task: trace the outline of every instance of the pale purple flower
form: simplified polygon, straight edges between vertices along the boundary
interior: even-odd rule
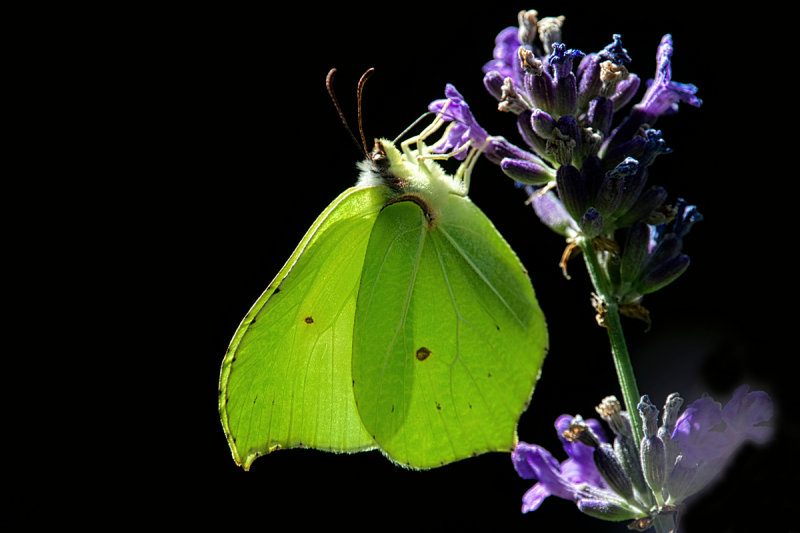
[[[747,441],[758,443],[765,443],[771,435],[772,428],[763,424],[773,416],[773,405],[768,395],[762,391],[748,392],[748,386],[744,385],[736,389],[731,400],[723,408],[721,404],[709,398],[702,398],[689,405],[677,421],[672,438],[678,442],[685,461],[692,464],[724,458],[729,458],[737,448]]]

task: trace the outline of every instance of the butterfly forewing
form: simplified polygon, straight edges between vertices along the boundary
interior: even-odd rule
[[[430,468],[484,452],[513,449],[517,423],[529,400],[541,366],[547,341],[544,321],[530,283],[518,259],[483,214],[467,199],[456,197],[441,218],[431,225],[419,205],[410,201],[388,205],[376,220],[365,257],[354,327],[353,364],[354,392],[362,422],[384,453],[394,461],[415,468]]]

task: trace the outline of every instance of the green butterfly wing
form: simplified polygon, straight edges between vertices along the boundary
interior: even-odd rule
[[[466,197],[451,196],[446,211],[431,224],[417,201],[400,201],[383,208],[373,227],[366,252],[355,317],[352,372],[355,398],[363,425],[389,459],[412,468],[430,468],[485,452],[512,450],[516,442],[516,424],[529,401],[547,349],[546,324],[529,279],[519,260],[485,215]]]
[[[222,423],[235,460],[247,469],[256,457],[279,448],[309,447],[340,452],[352,452],[374,448],[375,442],[364,430],[353,399],[351,365],[353,321],[364,256],[374,222],[386,200],[386,187],[353,187],[341,194],[316,220],[281,271],[243,319],[230,344],[221,368],[219,406]]]
[[[438,165],[421,157],[425,147],[417,141],[417,153],[405,143],[402,152],[386,140],[380,140],[372,157],[361,166],[359,185],[342,193],[316,220],[284,267],[251,309],[234,335],[221,368],[219,405],[222,424],[235,460],[247,470],[255,458],[280,448],[307,447],[338,452],[353,452],[378,448],[394,462],[421,470],[491,451],[511,451],[516,443],[516,426],[531,397],[548,346],[545,321],[524,268],[489,220],[466,196],[465,182],[447,175]]]

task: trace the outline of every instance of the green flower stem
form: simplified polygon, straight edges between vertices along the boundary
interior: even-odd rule
[[[581,237],[577,242],[582,252],[595,292],[603,301],[605,305],[604,317],[606,330],[609,338],[613,358],[626,409],[629,414],[634,440],[638,449],[644,434],[637,408],[640,398],[639,392],[621,324],[618,305],[610,290],[608,279],[597,259],[597,255],[589,239]]]

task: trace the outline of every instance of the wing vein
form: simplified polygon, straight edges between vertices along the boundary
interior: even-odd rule
[[[464,259],[466,262],[472,269],[491,290],[502,304],[519,324],[525,329],[525,323],[517,314],[514,310],[491,282],[482,270],[474,263],[470,257],[456,242],[444,227],[439,226],[439,228],[452,246]]]

